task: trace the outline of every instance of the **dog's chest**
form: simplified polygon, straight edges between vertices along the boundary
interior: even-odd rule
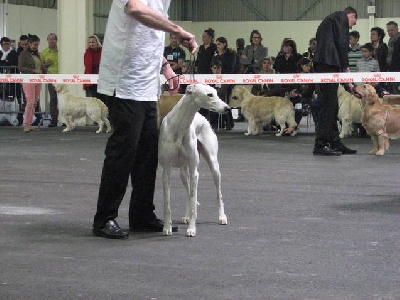
[[[161,143],[160,151],[159,156],[164,162],[169,164],[174,167],[181,167],[184,165],[198,161],[199,157],[197,149],[197,140],[193,132],[187,132],[186,134],[180,135],[176,134],[167,138],[169,139],[164,139],[164,141],[160,141]]]

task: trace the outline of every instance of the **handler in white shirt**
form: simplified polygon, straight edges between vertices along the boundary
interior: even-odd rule
[[[107,143],[98,200],[97,209],[93,224],[93,235],[109,238],[128,238],[128,233],[122,230],[116,221],[119,207],[125,194],[129,178],[131,176],[132,191],[129,210],[129,230],[140,231],[162,231],[164,223],[155,216],[153,200],[157,165],[158,132],[157,123],[157,101],[161,93],[159,74],[161,68],[167,80],[176,75],[163,57],[165,32],[177,34],[182,45],[190,49],[193,54],[198,48],[194,35],[168,20],[167,13],[171,0],[113,0],[104,39],[98,86],[98,93],[104,95],[104,99],[109,108],[110,120],[114,130]],[[176,92],[180,85],[171,79],[170,84],[175,84],[174,88]]]

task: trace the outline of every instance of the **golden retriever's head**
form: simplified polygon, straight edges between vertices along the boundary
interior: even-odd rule
[[[251,93],[243,86],[235,86],[233,90],[232,91],[232,98],[233,100],[237,100],[241,101],[244,100],[245,95],[248,95],[246,94]]]
[[[69,91],[69,89],[67,85],[65,84],[54,84],[54,85],[56,92],[61,94],[64,93],[68,93]]]
[[[364,105],[373,105],[377,103],[380,103],[379,98],[374,87],[372,85],[368,84],[363,84],[365,85],[358,85],[355,87],[355,91],[362,96],[362,100]]]

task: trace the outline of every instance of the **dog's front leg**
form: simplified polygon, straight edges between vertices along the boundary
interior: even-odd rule
[[[189,223],[190,215],[190,195],[189,176],[189,171],[187,166],[180,168],[180,177],[183,185],[187,193],[187,202],[185,215],[182,218],[182,222],[183,224],[187,224]]]
[[[373,149],[368,153],[374,155],[378,152],[379,148],[378,136],[376,135],[372,135],[371,133],[371,139],[373,143]]]
[[[64,118],[66,126],[66,128],[62,131],[64,132],[68,132],[72,130],[73,128],[73,120],[71,115],[65,115]]]
[[[382,133],[377,137],[378,143],[378,151],[374,154],[377,155],[384,155],[385,151],[386,140],[387,138],[386,134]]]
[[[249,119],[248,122],[248,128],[247,133],[244,134],[246,135],[255,135],[256,125],[257,127],[256,121],[253,119]]]
[[[164,221],[163,234],[166,235],[172,235],[172,222],[171,218],[170,199],[170,168],[165,166],[163,166],[162,177],[163,182],[164,202]]]
[[[193,168],[195,169],[189,171],[190,175],[190,185],[189,192],[190,196],[189,203],[189,212],[190,210],[189,225],[187,231],[187,236],[190,237],[194,237],[196,234],[196,230],[197,208],[197,195],[198,179],[199,175],[197,169],[197,167]]]

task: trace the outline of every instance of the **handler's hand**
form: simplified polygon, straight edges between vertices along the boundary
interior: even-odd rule
[[[180,40],[180,44],[185,47],[188,48],[191,54],[194,54],[198,49],[199,48],[197,43],[195,40],[195,36],[192,34],[186,31],[181,28],[181,29],[178,33]]]

